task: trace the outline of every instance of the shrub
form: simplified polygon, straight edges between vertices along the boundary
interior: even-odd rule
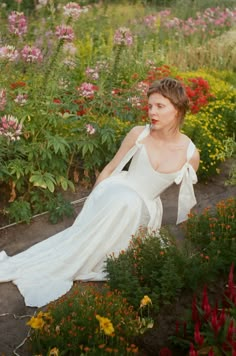
[[[141,318],[120,294],[119,292],[112,292],[104,284],[101,288],[90,285],[84,288],[80,285],[72,289],[69,294],[50,304],[47,308],[45,312],[39,311],[36,316],[32,317],[27,324],[31,326],[30,345],[34,354],[38,354],[51,355],[52,350],[57,350],[58,355],[83,355],[87,353],[90,355],[103,355],[109,353],[120,355],[131,355],[138,352],[138,348],[132,341],[133,337],[144,331],[149,327],[153,327],[151,323],[147,323],[148,318]],[[146,296],[141,302],[142,309],[152,301]]]
[[[196,355],[205,354],[214,356],[219,354],[226,355],[233,355],[236,350],[236,322],[235,318],[236,314],[236,285],[234,284],[233,275],[234,266],[232,263],[228,280],[228,284],[223,293],[221,301],[216,295],[210,303],[208,293],[206,285],[203,291],[202,299],[199,303],[195,295],[193,299],[191,311],[186,309],[186,319],[177,322],[176,335],[170,338],[173,344],[180,346],[184,354],[187,354],[187,350],[190,349],[188,354]]]
[[[205,283],[211,283],[218,278],[220,274],[225,275],[231,263],[236,262],[235,221],[234,217],[235,207],[235,200],[231,199],[224,202],[220,202],[217,206],[217,213],[211,212],[207,209],[202,215],[191,214],[188,221],[183,226],[187,237],[178,246],[164,231],[160,231],[160,235],[150,234],[143,228],[133,237],[127,250],[120,253],[117,257],[113,255],[108,257],[106,266],[108,277],[108,283],[111,288],[120,290],[130,303],[137,308],[140,298],[144,294],[148,294],[153,302],[153,310],[156,314],[162,305],[172,302],[185,291],[194,291]]]
[[[213,209],[206,208],[202,214],[191,214],[188,220],[185,224],[186,239],[192,244],[192,248],[202,252],[204,256],[208,256],[210,260],[214,261],[215,268],[225,272],[229,267],[232,262],[236,262],[236,242],[235,238],[236,234],[235,213],[236,201],[234,197],[220,202],[216,205],[216,209],[212,208]]]

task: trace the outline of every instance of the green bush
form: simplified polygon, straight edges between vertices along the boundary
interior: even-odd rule
[[[234,353],[235,349],[235,333],[234,329],[235,325],[236,307],[236,296],[234,280],[234,266],[232,263],[230,270],[227,287],[218,295],[211,296],[207,287],[205,285],[201,299],[194,296],[191,308],[185,310],[182,320],[177,320],[176,334],[170,337],[171,343],[180,347],[184,355],[188,355],[188,351],[193,353],[219,355],[230,355]]]
[[[55,355],[85,355],[85,353],[96,356],[110,353],[120,355],[131,355],[138,352],[138,348],[133,342],[134,336],[144,331],[153,325],[148,318],[141,318],[139,314],[126,301],[119,292],[113,292],[108,289],[106,285],[100,286],[85,286],[79,285],[72,290],[69,294],[50,304],[44,312],[40,311],[29,320],[28,324],[31,328],[30,342],[32,354]],[[147,297],[141,301],[142,311],[151,302]]]
[[[189,219],[184,225],[186,236],[184,241],[178,245],[173,242],[171,238],[162,232],[158,235],[149,234],[142,228],[137,235],[133,237],[127,250],[122,252],[117,257],[113,255],[108,257],[106,267],[108,278],[108,283],[111,288],[120,290],[130,303],[137,308],[140,296],[147,293],[153,301],[153,309],[156,313],[164,304],[172,303],[184,291],[195,291],[205,283],[211,283],[222,274],[226,274],[232,262],[236,263],[235,218],[234,220],[235,204],[235,200],[231,199],[224,202],[220,202],[217,206],[217,212],[212,214],[207,210],[201,215],[192,214]]]
[[[183,130],[193,139],[201,154],[201,163],[198,173],[199,179],[208,179],[218,171],[219,164],[225,157],[222,142],[235,131],[235,88],[225,81],[232,77],[230,68],[228,74],[205,70],[189,72],[190,62],[187,71],[182,72],[180,63],[178,68],[168,66],[167,50],[170,46],[176,62],[176,55],[182,55],[182,51],[177,50],[164,35],[159,13],[153,13],[153,7],[143,6],[140,1],[134,6],[124,2],[120,5],[107,3],[84,8],[77,22],[63,15],[63,7],[67,1],[50,1],[46,6],[36,7],[34,13],[26,12],[27,31],[20,36],[9,32],[8,17],[12,9],[22,11],[28,9],[29,1],[23,0],[21,4],[7,1],[7,7],[0,7],[1,25],[1,47],[10,52],[7,56],[0,54],[0,125],[1,131],[5,117],[14,119],[20,129],[20,134],[16,137],[0,135],[1,152],[0,157],[0,186],[4,192],[4,199],[10,220],[17,217],[7,202],[29,202],[28,214],[43,212],[48,201],[58,194],[69,189],[74,189],[75,183],[91,187],[98,173],[113,156],[126,133],[134,126],[138,124],[144,125],[148,120],[145,90],[150,82],[168,75],[181,78],[190,91],[198,94],[191,97],[192,103],[192,112],[188,115]],[[60,39],[55,35],[56,26],[64,23],[70,25],[75,35],[74,42],[67,44],[65,39]],[[114,42],[114,34],[119,27],[126,28],[133,40],[132,45],[118,44]],[[42,52],[37,61],[32,56],[25,61],[21,52],[26,45],[35,47]],[[18,51],[17,61],[11,58],[11,51]],[[161,20],[165,21],[173,19],[172,12]],[[85,94],[83,88],[90,85],[90,92]],[[191,48],[191,40],[187,41]],[[41,200],[36,202],[38,196]],[[80,6],[88,4],[84,2]]]

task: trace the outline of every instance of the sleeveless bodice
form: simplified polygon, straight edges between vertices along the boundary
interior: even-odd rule
[[[170,173],[161,173],[155,170],[152,166],[144,143],[142,143],[143,139],[150,134],[150,125],[147,125],[138,137],[134,146],[129,150],[115,170],[112,175],[120,174],[125,165],[131,160],[128,172],[122,175],[123,182],[136,191],[145,201],[151,217],[151,222],[154,218],[153,207],[153,202],[158,201],[160,206],[160,200],[159,196],[170,186],[174,183],[180,184],[180,188],[178,202],[178,209],[177,224],[187,219],[187,217],[192,207],[196,204],[196,200],[193,188],[193,184],[197,183],[197,178],[196,173],[189,162],[195,150],[195,146],[190,139],[186,155],[186,161],[182,168],[176,172]]]
[[[140,144],[140,146],[133,158],[130,165],[126,178],[129,184],[136,190],[140,192],[144,196],[148,199],[154,199],[158,197],[161,193],[171,185],[172,185],[175,179],[178,175],[180,171],[173,173],[165,174],[154,170],[150,162],[146,148],[144,144]]]

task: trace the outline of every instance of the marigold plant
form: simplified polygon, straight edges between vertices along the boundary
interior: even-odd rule
[[[135,311],[133,307],[129,305],[119,291],[111,292],[106,285],[101,286],[85,285],[79,284],[68,294],[57,301],[50,304],[44,312],[40,311],[27,322],[31,329],[31,334],[29,340],[32,354],[52,355],[52,350],[58,350],[58,355],[83,355],[87,353],[90,355],[105,355],[110,353],[120,355],[130,355],[138,353],[138,348],[133,341],[133,337],[143,332],[152,326],[145,317],[141,318],[138,312]]]

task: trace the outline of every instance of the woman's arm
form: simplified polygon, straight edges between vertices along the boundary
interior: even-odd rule
[[[133,147],[138,137],[145,127],[141,126],[137,126],[133,128],[132,128],[126,136],[117,152],[111,161],[106,165],[97,178],[94,187],[101,182],[101,181],[110,176],[115,169],[129,150],[129,149]]]

